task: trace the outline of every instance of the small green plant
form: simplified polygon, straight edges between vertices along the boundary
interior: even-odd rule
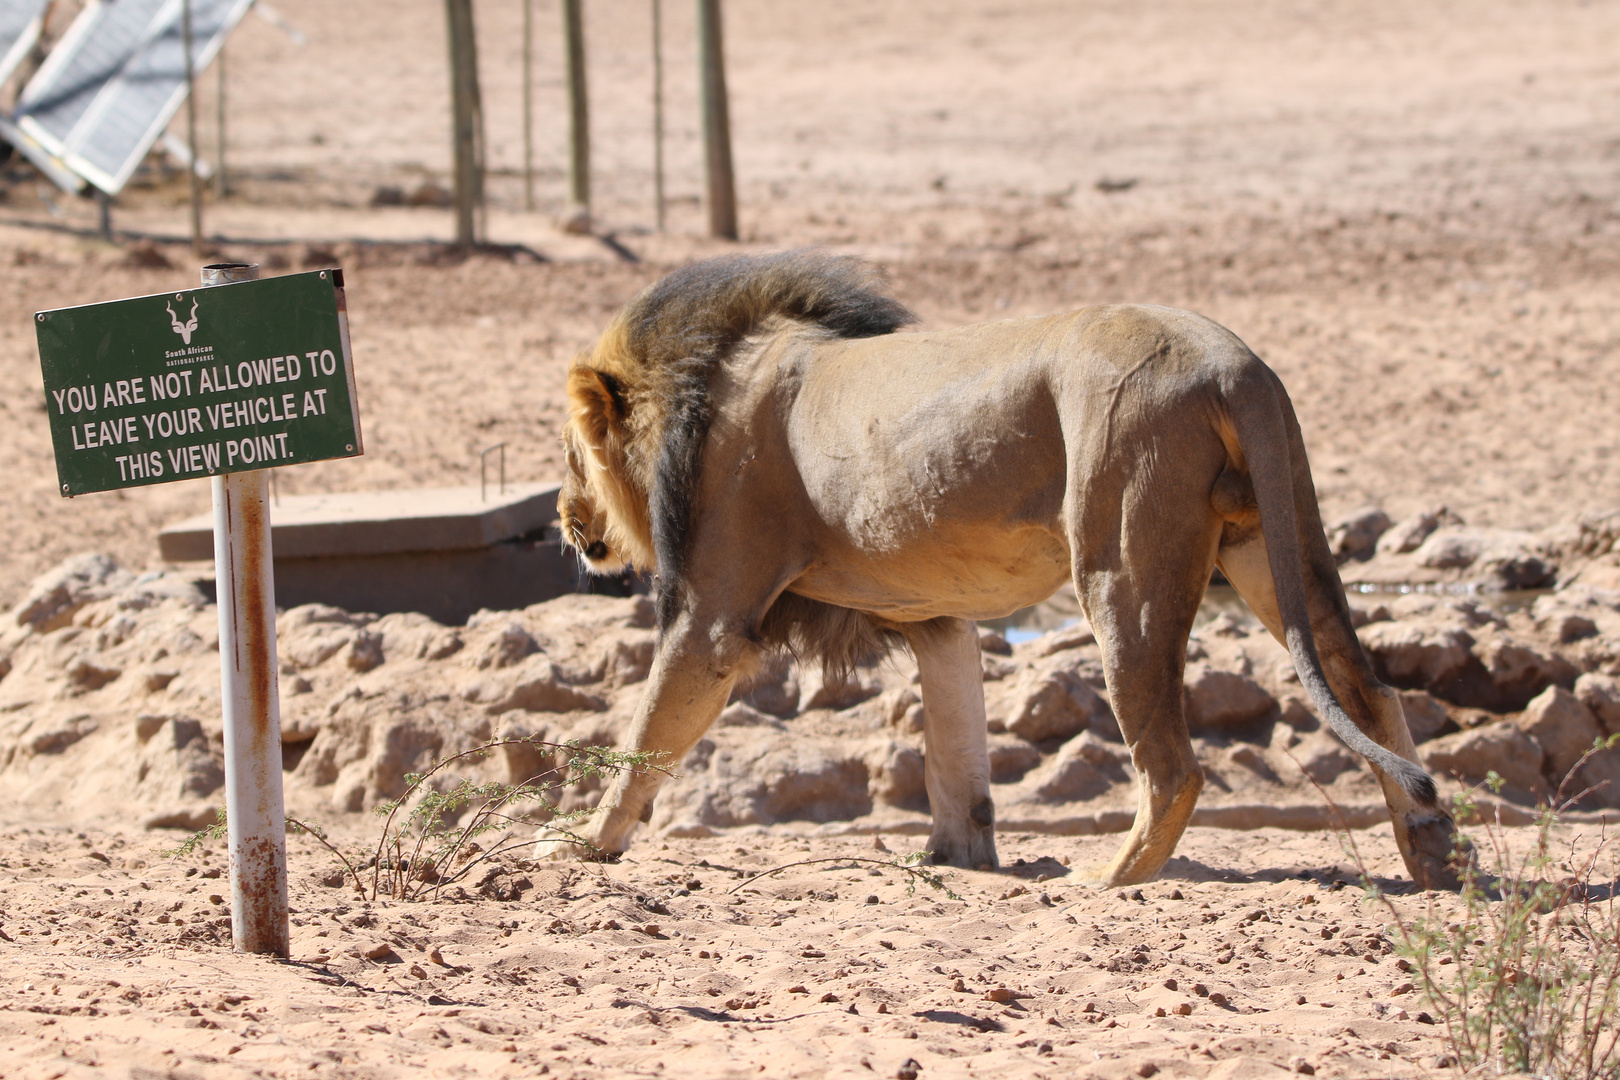
[[[591,843],[568,828],[591,811],[558,812],[557,804],[564,790],[618,771],[668,770],[652,761],[653,755],[582,745],[576,739],[562,744],[528,737],[494,740],[443,759],[423,773],[405,775],[406,789],[398,798],[379,803],[374,812],[384,819],[382,831],[369,864],[372,871],[369,892],[372,899],[383,893],[402,900],[435,896],[502,854],[533,843],[531,837],[514,838],[514,831],[533,827],[534,822],[517,815],[525,807],[547,818],[550,829],[560,838],[591,849]],[[440,792],[428,782],[458,762],[486,757],[504,747],[520,745],[540,750],[558,763],[519,784],[463,779]]]
[[[492,740],[439,761],[423,772],[405,775],[405,791],[374,808],[384,822],[371,854],[346,854],[317,826],[287,817],[287,828],[310,836],[336,856],[356,891],[374,900],[381,894],[406,901],[433,897],[509,851],[530,845],[532,838],[514,836],[544,818],[557,836],[591,850],[591,843],[568,827],[590,813],[586,810],[565,812],[556,809],[562,793],[587,781],[622,771],[668,770],[652,762],[652,755],[583,745],[576,741],[557,743],[526,737]],[[442,791],[431,782],[459,762],[480,760],[507,746],[533,748],[557,763],[519,784],[462,778]],[[201,844],[227,835],[226,811],[219,810],[215,824],[193,835],[176,848],[162,853],[170,859],[191,855]]]
[[[962,900],[960,896],[950,889],[943,876],[937,872],[927,868],[927,862],[932,856],[933,852],[924,850],[888,859],[854,856],[828,857],[802,860],[780,865],[751,876],[740,882],[726,893],[730,895],[759,880],[793,868],[811,865],[834,864],[833,869],[848,869],[861,865],[898,870],[906,875],[908,895],[915,895],[916,885],[920,882],[954,900]]]
[[[191,855],[199,847],[208,841],[224,838],[228,830],[226,810],[222,807],[216,811],[216,819],[215,823],[193,834],[176,848],[160,850],[159,854],[166,859],[173,860]]]
[[[1423,991],[1441,1017],[1448,1046],[1461,1068],[1479,1074],[1529,1074],[1554,1080],[1620,1080],[1620,864],[1615,840],[1602,826],[1595,840],[1578,836],[1562,844],[1554,838],[1557,825],[1587,791],[1565,795],[1575,776],[1592,755],[1620,745],[1620,735],[1595,742],[1537,814],[1534,843],[1517,857],[1508,841],[1499,810],[1488,816],[1479,803],[1480,786],[1499,793],[1504,781],[1492,772],[1484,784],[1453,796],[1454,820],[1480,823],[1484,844],[1458,834],[1454,856],[1463,887],[1450,915],[1440,912],[1433,896],[1424,917],[1411,919],[1372,880],[1347,829],[1342,831],[1372,899],[1383,904],[1394,919],[1399,945]]]

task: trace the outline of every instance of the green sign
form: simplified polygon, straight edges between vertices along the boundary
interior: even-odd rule
[[[36,313],[36,325],[46,399],[62,494],[66,496],[362,454],[341,270],[324,270]]]

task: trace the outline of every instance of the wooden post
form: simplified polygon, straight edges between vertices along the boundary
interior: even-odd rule
[[[202,190],[198,169],[199,157],[198,152],[191,8],[191,0],[181,0],[182,39],[185,68],[188,148],[191,158],[188,168],[189,173],[191,244],[193,254],[201,254],[203,249],[201,214]]]
[[[452,92],[452,117],[454,204],[456,217],[456,243],[465,249],[477,243],[476,214],[482,195],[478,142],[480,101],[478,83],[476,44],[471,0],[446,0]]]
[[[662,233],[666,228],[666,208],[664,162],[663,63],[661,41],[661,0],[651,0],[653,79],[654,179],[657,230]]]
[[[727,95],[724,70],[720,0],[697,0],[697,13],[701,100],[706,169],[706,180],[711,236],[735,240],[738,236]]]
[[[222,199],[228,195],[229,191],[226,167],[226,148],[227,142],[226,119],[226,51],[223,44],[216,56],[217,78],[216,115],[216,158],[214,180],[214,189],[216,198]]]
[[[524,183],[525,195],[525,209],[532,212],[535,208],[533,162],[532,116],[533,82],[532,78],[533,60],[533,0],[523,0],[522,94]]]
[[[590,143],[582,0],[561,0],[569,103],[569,208],[565,211],[564,226],[568,232],[584,233],[590,230]]]

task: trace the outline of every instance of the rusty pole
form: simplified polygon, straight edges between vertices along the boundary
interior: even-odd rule
[[[282,785],[274,590],[267,469],[214,476],[212,480],[215,554],[224,728],[225,774],[233,947],[238,951],[288,957],[290,946],[284,800]],[[201,285],[214,286],[258,279],[260,268],[256,264],[224,263],[202,267]]]
[[[188,151],[191,159],[188,166],[189,178],[191,242],[193,254],[202,254],[204,244],[202,228],[201,209],[202,200],[201,179],[198,174],[199,156],[196,113],[191,0],[182,0],[181,15],[185,71]]]

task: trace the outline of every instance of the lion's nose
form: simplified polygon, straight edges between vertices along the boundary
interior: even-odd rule
[[[585,550],[585,554],[588,559],[595,560],[600,560],[606,557],[608,550],[604,542],[599,540],[590,544]]]

